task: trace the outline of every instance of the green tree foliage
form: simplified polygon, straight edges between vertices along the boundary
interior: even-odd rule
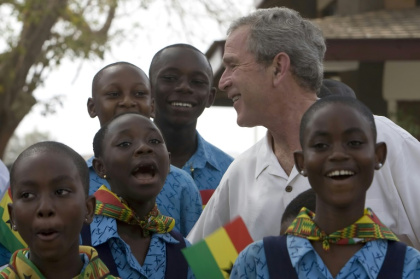
[[[106,48],[110,29],[117,8],[118,0],[89,1],[55,0],[0,0],[0,7],[10,12],[11,19],[6,26],[0,26],[0,31],[4,37],[5,49],[0,55],[0,157],[3,156],[7,143],[20,122],[36,103],[33,93],[46,77],[44,71],[59,65],[63,57],[88,58],[93,56],[102,57]],[[87,10],[97,7],[97,17],[89,18]],[[91,12],[89,15],[96,14]]]
[[[105,52],[109,49],[110,39],[115,38],[126,39],[127,30],[116,30],[110,31],[114,21],[124,19],[124,13],[149,10],[150,6],[159,4],[170,14],[177,14],[179,21],[186,27],[181,32],[190,33],[188,27],[200,25],[199,20],[204,17],[199,14],[191,16],[191,12],[204,11],[217,22],[226,22],[240,15],[239,11],[243,3],[233,0],[216,0],[212,1],[202,0],[193,1],[177,0],[0,0],[0,63],[0,159],[4,155],[6,146],[18,125],[37,102],[33,93],[43,82],[48,77],[48,73],[57,68],[63,58],[78,59],[88,59],[103,58]],[[132,33],[134,26],[125,26]],[[46,108],[55,111],[47,103]],[[119,10],[123,10],[122,14],[117,14]],[[202,9],[197,9],[198,4]],[[168,21],[168,26],[173,23]]]

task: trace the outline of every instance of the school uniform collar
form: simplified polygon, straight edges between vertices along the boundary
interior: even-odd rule
[[[95,215],[94,220],[90,225],[91,233],[91,240],[92,246],[97,246],[104,243],[108,242],[110,238],[123,239],[119,235],[117,229],[117,224],[115,219],[105,216]],[[161,234],[155,233],[150,236],[153,238],[157,238],[161,239],[164,243],[172,243],[176,244],[180,242],[174,238],[168,233]],[[92,233],[93,232],[102,231],[102,234],[96,233]]]
[[[197,143],[197,148],[193,155],[191,157],[184,165],[191,166],[194,168],[200,169],[205,168],[207,163],[219,171],[222,171],[222,169],[217,158],[214,157],[214,153],[210,150],[211,145],[196,131]]]
[[[93,167],[92,163],[93,163],[94,156],[91,157],[87,160],[86,161],[88,168],[89,168]]]

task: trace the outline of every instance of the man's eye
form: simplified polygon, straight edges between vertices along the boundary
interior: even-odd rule
[[[116,145],[119,147],[127,147],[131,145],[131,143],[129,142],[122,142]]]
[[[56,194],[59,196],[64,196],[70,193],[70,191],[66,189],[58,189],[57,191],[56,189]]]

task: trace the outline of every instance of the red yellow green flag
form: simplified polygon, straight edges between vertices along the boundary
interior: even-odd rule
[[[10,203],[12,203],[11,192],[9,187],[8,190],[4,195],[0,202],[0,214],[1,218],[0,223],[0,243],[8,250],[12,253],[19,249],[27,247],[27,245],[21,237],[18,232],[11,229],[10,218],[7,206]]]
[[[207,278],[218,279],[229,278],[231,269],[239,253],[249,244],[253,242],[253,241],[241,217],[239,217],[216,231],[201,241],[189,247],[183,249],[182,251],[196,278],[198,279]]]

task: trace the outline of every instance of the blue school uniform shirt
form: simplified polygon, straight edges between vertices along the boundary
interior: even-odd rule
[[[94,247],[106,242],[108,243],[120,277],[126,279],[160,279],[165,278],[166,264],[166,243],[179,243],[179,241],[174,238],[168,233],[160,234],[156,233],[152,234],[149,248],[143,265],[140,265],[131,252],[130,246],[125,243],[118,234],[116,220],[112,218],[100,215],[95,215],[93,221],[90,226],[91,232],[91,238],[92,246]],[[188,271],[187,278],[191,279],[195,278],[189,266]],[[189,241],[185,240],[187,248],[190,245]]]
[[[213,145],[204,140],[197,131],[197,149],[196,151],[185,164],[182,169],[188,173],[193,177],[195,183],[199,190],[216,189],[219,184],[222,177],[234,159],[232,157]]]
[[[171,165],[170,170],[163,187],[156,199],[156,202],[162,215],[169,216],[175,219],[175,229],[181,233],[185,237],[192,228],[202,212],[202,204],[200,194],[194,182],[190,176],[182,170]],[[87,162],[89,169],[90,182],[89,189],[89,195],[91,195],[103,185],[110,189],[108,182],[97,175],[92,166],[93,157],[87,160]]]
[[[287,240],[287,245],[291,261],[293,266],[297,272],[298,278],[313,279],[376,278],[379,272],[385,257],[388,245],[387,240],[377,240],[368,242],[359,250],[353,256],[345,265],[336,277],[332,277],[327,268],[308,240],[297,236],[288,235]],[[245,278],[249,279],[256,278],[269,278],[269,274],[267,266],[263,241],[261,240],[251,244],[240,253],[233,267],[230,278]],[[402,279],[409,279],[420,278],[420,252],[408,246],[406,252]]]

